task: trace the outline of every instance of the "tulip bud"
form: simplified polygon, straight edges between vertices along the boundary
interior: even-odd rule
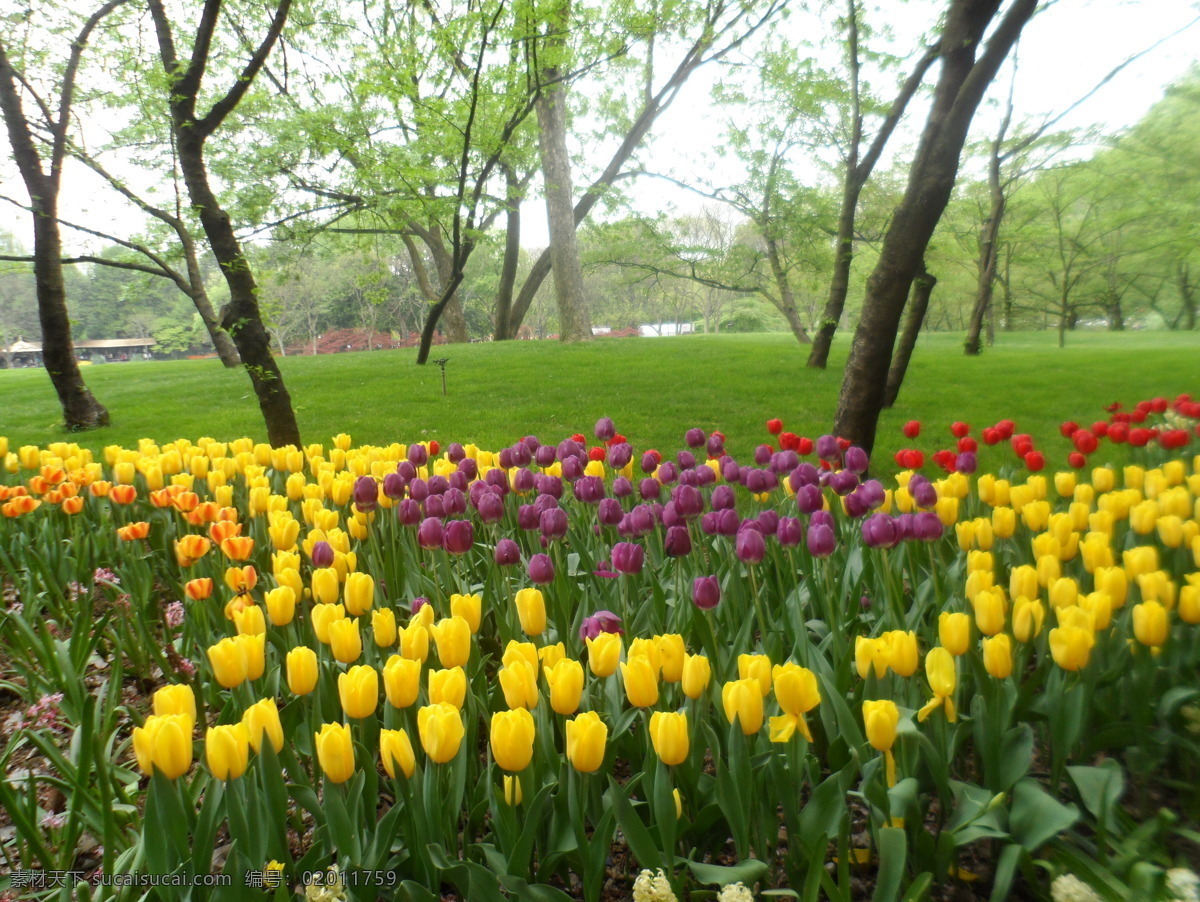
[[[603,764],[606,748],[608,729],[595,711],[587,711],[566,722],[566,755],[573,767],[580,773],[593,773]]]
[[[314,650],[306,646],[299,646],[289,651],[286,657],[286,671],[287,681],[290,691],[295,695],[306,695],[315,689],[318,677],[317,657]]]
[[[763,694],[757,679],[740,679],[728,682],[722,688],[722,702],[727,719],[731,724],[737,719],[744,735],[753,735],[761,729],[764,717],[763,702]]]
[[[267,737],[276,753],[281,752],[284,741],[284,735],[276,703],[273,698],[265,698],[248,708],[243,714],[242,723],[246,728],[248,741],[256,753],[261,752],[263,736]]]
[[[717,576],[697,577],[693,584],[692,598],[695,605],[702,610],[711,610],[719,604],[721,595],[719,580]]]
[[[940,643],[952,656],[959,656],[965,654],[969,646],[970,628],[970,620],[967,614],[961,613],[942,612],[939,616],[938,626]]]
[[[1049,631],[1049,643],[1053,659],[1058,666],[1064,670],[1074,672],[1082,669],[1087,666],[1091,649],[1095,642],[1094,633],[1085,627],[1075,626],[1061,626]]]
[[[465,672],[461,666],[439,670],[430,670],[428,674],[428,696],[431,704],[445,704],[450,705],[457,709],[461,709],[465,700],[467,689],[467,684]]]
[[[378,672],[372,666],[361,665],[352,667],[338,677],[338,689],[341,706],[347,717],[357,719],[368,717],[375,712],[378,702]]]
[[[244,773],[248,765],[249,755],[249,741],[246,727],[244,723],[208,727],[206,734],[205,744],[206,762],[215,779],[225,781],[236,779]]]
[[[514,599],[522,629],[529,636],[539,635],[546,630],[546,613],[544,600],[541,590],[534,588],[526,588],[518,591]]]
[[[1132,625],[1135,638],[1143,645],[1154,648],[1161,647],[1167,640],[1169,633],[1169,627],[1166,608],[1159,601],[1149,600],[1134,606],[1132,618]]]
[[[386,697],[389,704],[397,708],[404,708],[412,705],[417,699],[420,687],[421,662],[398,655],[390,655],[383,669],[383,678]]]
[[[867,738],[872,747],[880,751],[889,751],[895,743],[896,731],[899,720],[899,711],[894,702],[890,700],[865,700],[863,704],[864,727]]]
[[[409,736],[404,729],[396,730],[384,729],[380,731],[379,742],[381,760],[386,771],[391,779],[397,779],[397,769],[407,778],[411,778],[415,770],[415,755]]]
[[[686,713],[656,711],[651,716],[649,727],[652,745],[657,756],[663,763],[669,766],[680,764],[687,758],[690,745]],[[761,696],[758,697],[761,705]]]
[[[657,703],[659,694],[656,667],[647,656],[630,654],[627,662],[620,665],[624,686],[630,705],[634,707],[650,707]]]
[[[422,746],[433,763],[442,764],[449,762],[456,756],[465,732],[464,726],[459,709],[447,704],[431,704],[418,710],[418,730]]]
[[[381,648],[389,648],[397,642],[398,634],[394,611],[390,608],[384,608],[372,612],[372,628],[374,643]]]
[[[538,667],[526,660],[515,660],[500,668],[497,675],[509,709],[537,707],[540,697],[537,682]]]
[[[514,773],[525,770],[532,758],[535,735],[534,718],[526,708],[517,708],[512,710],[493,713],[490,724],[490,743],[493,759],[501,769]]]
[[[162,687],[155,692],[153,698],[154,715],[180,714],[184,715],[194,724],[197,718],[197,713],[194,693],[191,687],[185,684],[175,684]]]
[[[574,714],[579,706],[584,684],[584,672],[580,662],[572,659],[562,659],[552,666],[546,667],[544,671],[550,691],[550,705],[556,713],[566,716]]]
[[[186,773],[192,763],[192,731],[195,723],[185,714],[150,715],[142,727],[134,727],[132,738],[135,754],[140,768],[145,775],[152,776],[155,768],[169,779],[174,780]]]
[[[699,698],[706,690],[711,679],[711,668],[707,657],[700,655],[689,655],[685,657],[681,681],[683,692],[689,698],[694,700]]]
[[[994,679],[1007,679],[1011,674],[1013,667],[1013,660],[1011,642],[1007,634],[1001,633],[990,638],[984,638],[982,642],[984,667]]]
[[[234,638],[226,638],[207,649],[207,655],[215,678],[222,687],[228,689],[235,688],[247,679],[248,673],[247,648]]]
[[[331,783],[338,784],[346,782],[353,775],[355,767],[353,742],[349,725],[327,723],[322,725],[321,731],[314,734],[314,744],[321,769]]]
[[[438,657],[444,667],[465,666],[469,660],[471,649],[471,632],[469,623],[462,616],[454,616],[449,618],[444,618],[429,628],[437,646]]]
[[[358,619],[342,619],[329,625],[329,643],[335,659],[341,663],[350,664],[357,660],[362,655],[362,642]]]
[[[602,678],[612,675],[617,669],[622,648],[622,641],[619,635],[615,633],[603,632],[593,638],[589,637],[585,640],[588,651],[588,658],[589,666],[595,676]]]

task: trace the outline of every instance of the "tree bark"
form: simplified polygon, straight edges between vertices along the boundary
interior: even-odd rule
[[[1190,269],[1188,264],[1181,260],[1177,265],[1177,282],[1179,289],[1181,303],[1182,321],[1182,328],[1188,331],[1195,330],[1197,319],[1197,305],[1195,297],[1195,286],[1190,279]]]
[[[1000,6],[1000,0],[951,0],[940,45],[942,67],[928,118],[910,172],[908,184],[883,241],[879,260],[868,281],[862,315],[851,347],[834,422],[834,432],[871,452],[885,395],[888,371],[904,305],[934,230],[950,198],[969,125],[987,87],[1037,5],[1037,0],[1014,0],[977,60],[980,41]]]
[[[23,111],[17,73],[10,64],[4,44],[0,41],[0,112],[4,118],[15,160],[30,197],[34,220],[34,271],[39,317],[42,333],[42,359],[62,406],[65,428],[69,431],[80,431],[110,425],[108,410],[96,400],[84,382],[75,354],[67,308],[57,205],[76,72],[84,45],[96,25],[124,0],[112,0],[90,17],[74,41],[60,88],[58,118],[44,123],[53,137],[48,174],[34,143],[30,124]]]
[[[559,66],[544,67],[540,78],[545,85],[536,106],[539,131],[539,145],[549,232],[549,244],[558,313],[560,341],[582,341],[592,339],[591,323],[584,290],[576,233],[570,163],[566,140],[566,93]],[[544,42],[555,58],[560,57],[565,49],[565,34],[569,17],[569,1],[561,0],[550,27],[554,34]]]
[[[287,388],[270,348],[270,336],[263,322],[257,300],[258,290],[251,268],[236,237],[229,215],[220,205],[210,186],[204,155],[205,142],[241,100],[283,30],[292,0],[281,0],[266,35],[233,86],[215,102],[203,119],[196,116],[196,105],[222,0],[207,1],[198,27],[192,56],[185,69],[178,61],[172,31],[161,0],[148,0],[167,81],[168,100],[184,183],[230,291],[230,301],[223,310],[220,323],[234,341],[256,394],[271,446],[301,445],[300,435]]]
[[[507,334],[512,310],[513,292],[520,256],[520,207],[523,197],[521,185],[515,171],[509,165],[502,165],[506,183],[507,212],[506,216],[505,247],[495,307],[493,334],[496,338]]]
[[[937,278],[927,271],[922,262],[920,274],[913,281],[904,328],[889,371],[883,407],[891,408],[895,402],[902,384],[926,315],[931,294],[937,283]]]
[[[777,242],[773,237],[767,237],[766,241],[768,260],[780,295],[777,306],[784,316],[798,342],[802,344],[810,344],[811,340],[804,325],[799,316],[787,274],[782,265]]]
[[[236,347],[230,336],[221,326],[218,318],[212,307],[207,293],[197,257],[194,243],[185,228],[178,232],[185,254],[188,278],[191,289],[188,293],[203,321],[220,360],[226,368],[234,368],[240,365],[241,359]]]
[[[1000,179],[999,140],[993,146],[993,150],[989,163],[989,212],[981,228],[977,269],[978,275],[976,300],[972,312],[963,351],[970,356],[978,356],[982,351],[982,334],[986,315],[992,306],[998,254],[998,235],[1006,205],[1006,201]]]

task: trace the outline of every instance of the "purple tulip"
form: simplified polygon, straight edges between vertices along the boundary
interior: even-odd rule
[[[672,483],[678,478],[678,470],[675,464],[670,461],[664,461],[659,467],[657,474],[657,478],[665,485]]]
[[[607,461],[610,467],[615,470],[621,470],[631,462],[633,453],[632,447],[627,442],[621,442],[611,446],[608,450]]]
[[[630,480],[623,476],[619,476],[613,480],[612,487],[612,494],[617,498],[627,497],[633,493],[633,486]]]
[[[780,545],[786,547],[794,547],[799,545],[803,539],[803,527],[801,522],[798,518],[784,517],[779,519],[775,531],[776,537]]]
[[[822,509],[824,501],[824,497],[819,486],[808,484],[803,484],[796,491],[796,503],[799,510],[804,513],[811,514]]]
[[[568,517],[566,511],[558,508],[544,510],[541,514],[539,520],[539,527],[542,535],[548,539],[552,540],[561,538],[566,535],[568,527]]]
[[[814,511],[810,518],[810,528],[817,525],[823,525],[828,526],[831,530],[835,530],[835,521],[833,516],[829,511],[823,510]]]
[[[839,460],[841,456],[840,448],[836,438],[831,435],[823,435],[818,438],[816,446],[819,459],[834,462]]]
[[[447,481],[450,487],[465,493],[469,485],[469,481],[465,474],[460,471],[456,470],[447,477]]]
[[[547,467],[553,464],[556,459],[556,450],[554,446],[548,445],[540,445],[534,453],[534,458],[537,464],[541,467]]]
[[[891,548],[896,546],[901,539],[900,531],[895,521],[888,514],[878,513],[862,521],[861,530],[864,541],[871,548]]]
[[[598,504],[605,496],[605,489],[604,480],[597,476],[581,476],[574,483],[573,488],[576,499],[587,504]]]
[[[645,477],[639,483],[639,494],[645,500],[657,499],[660,495],[662,487],[658,481],[652,477]]]
[[[790,473],[789,482],[793,490],[798,492],[800,487],[806,485],[817,486],[820,482],[820,471],[813,465],[807,462],[803,462]]]
[[[508,470],[515,466],[512,453],[511,448],[504,448],[499,452],[498,459],[498,464],[501,469]]]
[[[355,505],[360,511],[367,512],[374,511],[378,504],[379,485],[372,476],[363,475],[356,480],[353,489],[353,497]]]
[[[869,509],[875,509],[882,505],[886,499],[886,491],[881,483],[877,480],[873,479],[869,479],[862,483],[858,490],[867,498]]]
[[[569,457],[574,457],[579,455],[582,451],[581,446],[572,439],[568,438],[559,443],[556,450],[557,460],[562,461]]]
[[[521,439],[521,443],[529,450],[531,454],[535,452],[542,445],[536,436],[528,435]]]
[[[807,546],[810,553],[815,557],[826,557],[834,552],[836,545],[836,539],[833,531],[828,525],[821,523],[810,527],[807,533]]]
[[[525,531],[530,531],[539,528],[540,522],[540,512],[531,504],[518,506],[517,519],[518,528]]]
[[[572,456],[561,460],[562,477],[570,482],[574,482],[583,476],[584,470],[584,466],[579,456]]]
[[[682,524],[682,519],[679,515],[674,502],[669,502],[664,506],[662,514],[662,522],[664,527],[668,528]]]
[[[672,497],[675,508],[680,517],[686,520],[690,520],[701,515],[704,509],[704,499],[699,489],[691,486],[679,485],[672,492]]]
[[[716,481],[717,476],[714,470],[709,466],[703,465],[690,472],[695,475],[697,484],[702,486],[710,484]]]
[[[422,548],[429,549],[440,548],[443,543],[444,531],[442,521],[433,517],[427,517],[419,524],[417,539]]]
[[[334,550],[328,542],[324,541],[318,541],[313,546],[311,554],[312,565],[316,568],[326,568],[332,566],[335,558]]]
[[[498,490],[503,494],[507,494],[510,489],[508,473],[500,468],[491,468],[484,476],[483,480],[488,486]]]
[[[597,511],[597,519],[600,524],[606,526],[616,526],[624,516],[624,512],[621,507],[619,502],[612,498],[605,498],[600,501]]]
[[[408,460],[398,462],[396,469],[397,474],[404,478],[406,482],[416,477],[417,473],[417,468]]]
[[[407,483],[405,479],[397,473],[389,473],[384,477],[382,485],[384,494],[386,497],[397,500],[403,497],[406,491]]]
[[[539,517],[544,511],[560,508],[558,500],[553,496],[548,494],[546,495],[539,495],[534,501],[533,506]]]
[[[771,471],[776,474],[789,474],[799,465],[800,461],[798,455],[793,450],[783,450],[772,455],[769,465]]]
[[[658,468],[658,459],[653,453],[647,452],[641,457],[640,466],[644,473],[651,474]]]
[[[764,466],[768,464],[771,459],[772,454],[774,453],[770,445],[765,444],[761,444],[756,447],[753,455],[755,463],[759,466]]]
[[[747,490],[753,494],[760,494],[767,491],[767,481],[765,471],[758,469],[750,469],[741,471],[744,478],[744,484]]]
[[[931,508],[937,505],[937,492],[932,483],[925,479],[917,480],[915,476],[909,483],[909,491],[918,507],[923,508]]]
[[[431,495],[426,498],[423,506],[426,517],[433,517],[441,519],[446,516],[445,504],[442,496],[436,495]]]
[[[478,464],[476,460],[468,457],[460,461],[457,466],[457,470],[470,481],[474,480],[478,475]]]
[[[444,530],[443,546],[449,553],[458,555],[463,554],[470,550],[474,542],[474,529],[470,520],[451,520]]]
[[[722,465],[722,475],[726,482],[732,484],[739,483],[741,479],[741,469],[737,463],[731,458],[726,458]]]
[[[942,537],[944,530],[942,523],[936,514],[932,512],[922,512],[914,515],[913,524],[913,537],[922,541],[931,542],[938,540]]]
[[[706,438],[704,431],[697,427],[693,427],[685,432],[685,441],[688,446],[692,448],[697,448],[705,444]]]
[[[692,545],[688,529],[684,526],[673,526],[668,529],[664,541],[664,549],[666,554],[673,557],[687,556],[692,550]]]
[[[843,496],[847,495],[857,487],[859,482],[858,476],[851,470],[847,469],[842,469],[831,475],[829,483],[838,496]]]
[[[411,604],[411,611],[413,615],[417,615],[423,607],[429,603],[428,599],[424,597],[415,597]]]
[[[775,535],[780,518],[777,512],[773,510],[766,510],[759,514],[757,521],[764,536]]]
[[[428,460],[428,452],[426,446],[419,444],[413,444],[408,446],[407,453],[407,458],[414,466],[419,467],[424,466]]]
[[[871,510],[869,492],[864,490],[861,486],[843,497],[846,513],[853,518],[858,518],[863,516]]]
[[[404,499],[397,504],[396,508],[398,521],[405,526],[414,526],[419,523],[422,517],[422,511],[419,503],[411,499]]]
[[[632,575],[640,573],[643,568],[645,552],[643,547],[637,544],[628,542],[621,542],[613,546],[611,558],[613,566],[618,572]]]
[[[601,441],[606,442],[616,434],[615,424],[611,418],[606,416],[600,418],[596,423],[594,429],[594,433],[597,439]]]
[[[514,491],[525,493],[532,491],[535,487],[535,475],[528,469],[523,467],[516,470],[512,475],[511,482]]]
[[[441,497],[444,503],[446,516],[458,516],[464,514],[467,509],[467,503],[465,493],[456,487],[451,486]]]
[[[718,511],[710,511],[703,514],[700,521],[701,529],[706,535],[715,535],[718,531]]]
[[[710,457],[720,458],[724,453],[724,448],[723,439],[718,434],[713,434],[708,437],[706,444],[706,451]]]
[[[454,442],[449,444],[447,451],[447,459],[456,465],[466,457],[466,453],[462,443]]]
[[[739,529],[736,537],[735,548],[736,557],[743,562],[751,564],[757,564],[761,562],[765,554],[765,542],[762,534],[758,529],[752,528]]]
[[[545,474],[539,474],[535,476],[535,487],[537,492],[541,495],[552,497],[556,499],[561,498],[563,493],[563,481],[558,477]]]
[[[975,453],[970,451],[966,451],[957,455],[955,469],[958,472],[968,475],[975,473],[978,467],[977,458]]]
[[[410,480],[408,487],[409,497],[413,500],[419,503],[424,501],[429,496],[428,483],[423,479],[417,477]]]
[[[676,460],[681,471],[686,471],[694,469],[696,465],[696,461],[694,456],[690,451],[682,450],[677,453]]]
[[[657,519],[652,508],[647,505],[637,505],[629,512],[628,517],[632,535],[637,536],[644,536],[653,530]]]
[[[581,640],[588,638],[594,639],[601,633],[608,633],[623,634],[620,617],[607,610],[599,610],[593,615],[584,619],[580,629]]]
[[[711,610],[719,604],[721,597],[720,585],[717,576],[707,576],[694,579],[692,597],[693,603],[702,610]]]
[[[532,556],[528,563],[528,575],[533,582],[540,584],[546,584],[553,581],[555,574],[553,563],[548,555],[540,553]]]
[[[511,452],[514,465],[518,467],[527,467],[532,461],[532,451],[530,447],[522,441],[512,446]]]
[[[494,554],[494,560],[498,565],[505,566],[512,565],[518,563],[520,559],[520,551],[516,542],[509,538],[502,538],[496,543]]]
[[[741,522],[735,510],[729,509],[718,512],[717,521],[717,530],[718,534],[726,536],[732,536],[737,535]]]
[[[869,459],[865,450],[858,446],[853,445],[846,450],[845,459],[845,467],[859,475],[866,472],[869,466]]]
[[[714,510],[722,510],[734,508],[736,504],[736,497],[733,488],[728,485],[720,485],[713,489],[710,500],[710,507]]]

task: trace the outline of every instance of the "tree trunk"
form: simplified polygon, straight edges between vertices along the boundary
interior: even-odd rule
[[[506,193],[507,209],[504,253],[496,300],[493,333],[494,338],[498,339],[508,334],[512,311],[513,293],[520,256],[520,205],[523,198],[520,183],[514,170],[505,164],[503,168],[506,182]]]
[[[997,263],[997,242],[999,231],[1006,205],[1006,201],[999,179],[999,161],[994,152],[989,168],[990,204],[989,213],[981,228],[977,268],[978,276],[976,300],[972,312],[964,348],[965,353],[971,357],[982,353],[982,335],[985,319],[992,306]]]
[[[784,315],[794,336],[800,344],[810,344],[811,340],[802,321],[801,322],[787,275],[782,265],[776,240],[772,237],[766,237],[768,258],[779,293],[779,299],[776,305]]]
[[[819,328],[813,339],[813,344],[807,363],[807,367],[824,369],[827,365],[829,352],[842,315],[847,294],[853,257],[854,224],[861,187],[853,173],[847,173],[838,220],[834,262],[828,297]]]
[[[895,403],[925,318],[932,291],[938,280],[927,271],[922,263],[921,272],[914,280],[908,305],[908,310],[904,328],[889,371],[884,402],[885,408],[891,408]]]
[[[236,368],[241,362],[237,349],[228,333],[222,329],[208,297],[197,257],[194,243],[187,234],[186,229],[181,229],[176,231],[181,239],[185,256],[188,278],[190,288],[189,295],[205,326],[219,358],[226,368]]]
[[[301,439],[288,391],[270,349],[270,337],[262,321],[257,299],[258,289],[250,267],[236,238],[229,215],[220,206],[209,185],[203,154],[204,140],[176,124],[180,165],[192,205],[197,211],[212,251],[220,266],[230,291],[230,302],[223,308],[220,324],[231,336],[253,386],[267,430],[268,440],[274,448],[289,445],[301,447]]]
[[[1180,261],[1177,266],[1177,281],[1179,289],[1181,303],[1182,321],[1181,328],[1188,331],[1195,330],[1197,319],[1197,305],[1195,297],[1195,286],[1190,281],[1190,268],[1186,262]]]
[[[585,296],[576,234],[570,164],[566,141],[566,93],[558,67],[548,67],[542,71],[542,80],[547,84],[537,102],[540,153],[549,231],[549,243],[558,313],[560,340],[565,341],[591,340],[592,336],[590,317]],[[569,14],[569,3],[560,3],[555,31],[562,36]],[[565,41],[561,36],[545,40],[560,53]]]
[[[940,44],[942,67],[928,118],[910,172],[908,184],[883,241],[879,260],[868,281],[862,315],[851,347],[834,422],[834,432],[871,452],[884,399],[893,350],[904,305],[932,234],[948,202],[957,174],[959,158],[972,117],[987,87],[1037,5],[1037,0],[1014,0],[976,61],[979,43],[1000,6],[1000,0],[951,0]]]

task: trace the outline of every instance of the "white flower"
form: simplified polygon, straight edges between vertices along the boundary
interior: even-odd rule
[[[723,887],[719,893],[717,898],[717,902],[754,902],[754,896],[751,890],[745,887],[740,881]]]
[[[1054,880],[1051,887],[1051,895],[1053,902],[1103,902],[1102,898],[1088,885],[1072,874],[1064,874]]]
[[[656,874],[647,869],[643,869],[635,881],[633,891],[633,902],[678,902],[678,901],[663,870],[659,869]]]
[[[1200,877],[1187,868],[1175,868],[1167,871],[1167,888],[1173,902],[1200,902]]]

